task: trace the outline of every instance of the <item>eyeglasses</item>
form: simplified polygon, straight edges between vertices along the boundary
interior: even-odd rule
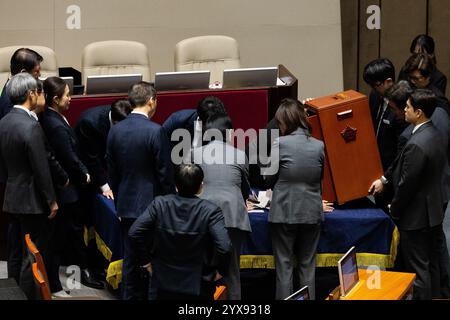
[[[375,82],[377,83],[374,83],[370,86],[374,89],[376,89],[383,85],[383,82]]]
[[[410,79],[408,80],[416,82],[421,81],[424,79],[425,79],[425,77],[421,75],[419,76],[413,76],[411,75],[407,77]]]

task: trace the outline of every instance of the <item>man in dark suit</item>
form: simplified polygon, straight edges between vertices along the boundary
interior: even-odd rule
[[[48,219],[53,219],[57,213],[58,207],[51,177],[44,141],[44,135],[40,126],[31,116],[30,111],[36,107],[37,99],[37,81],[27,73],[21,73],[11,78],[10,82],[7,88],[9,97],[14,105],[13,109],[0,121],[0,171],[2,175],[8,177],[3,206],[3,210],[15,216],[20,224],[22,242],[26,233],[30,234],[31,238],[36,244],[43,256],[45,262],[50,240],[50,236]],[[34,298],[34,286],[30,262],[24,249],[23,252],[22,267],[20,279],[20,286],[30,299]]]
[[[404,119],[396,117],[392,109],[388,107],[388,100],[385,96],[385,92],[395,83],[395,69],[391,61],[387,59],[377,59],[367,64],[364,70],[363,77],[366,83],[370,85],[373,89],[369,97],[369,104],[378,146],[383,168],[385,170],[389,167],[397,155],[397,145],[399,136],[407,126]]]
[[[228,254],[231,248],[231,243],[225,227],[224,217],[220,208],[211,202],[196,197],[202,190],[203,170],[196,164],[182,164],[175,170],[175,178],[178,194],[157,197],[131,227],[129,234],[139,253],[141,265],[147,265],[149,270],[152,274],[152,287],[156,289],[156,299],[199,299],[212,300],[215,289],[215,281],[218,269],[220,275],[224,275],[228,265]],[[211,261],[214,254],[215,262]]]
[[[11,62],[10,66],[11,76],[13,76],[19,73],[24,72],[31,74],[34,78],[38,79],[40,75],[40,65],[43,61],[43,57],[33,50],[28,48],[21,48],[16,50],[11,58]],[[4,117],[13,107],[13,103],[11,101],[9,97],[7,88],[8,82],[4,85],[0,98],[0,119]]]
[[[222,101],[216,97],[212,96],[207,96],[200,101],[196,109],[186,109],[175,112],[168,117],[162,126],[166,132],[172,148],[179,141],[171,141],[172,133],[177,129],[185,129],[190,134],[192,146],[194,147],[201,147],[202,133],[201,123],[204,126],[209,117],[216,114],[227,115],[226,110]]]
[[[117,214],[120,220],[124,245],[124,255],[122,271],[122,293],[124,299],[144,299],[146,295],[146,289],[140,279],[140,270],[129,241],[128,232],[133,222],[141,215],[156,196],[174,192],[173,177],[173,167],[170,159],[169,142],[163,128],[150,120],[156,110],[156,91],[148,82],[139,82],[130,88],[129,95],[132,111],[127,118],[111,128],[108,138],[106,152],[109,178],[115,199]]]
[[[96,188],[95,192],[101,191],[104,196],[113,200],[113,194],[108,182],[106,159],[106,146],[108,134],[113,125],[126,118],[131,111],[130,103],[126,100],[117,100],[109,106],[100,106],[89,109],[81,115],[75,127],[75,133],[78,139],[80,155],[81,159],[88,169],[92,179],[92,185]]]
[[[439,252],[438,237],[442,227],[443,216],[442,175],[446,161],[446,149],[443,145],[440,135],[430,119],[436,107],[435,95],[431,91],[419,89],[412,94],[405,109],[405,119],[414,126],[411,137],[406,144],[395,164],[392,179],[394,194],[390,207],[391,215],[395,220],[400,232],[401,241],[400,243],[405,271],[416,273],[416,280],[414,286],[414,298],[419,299],[430,299],[439,295]]]

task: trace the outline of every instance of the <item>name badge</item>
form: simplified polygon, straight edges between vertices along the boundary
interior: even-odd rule
[[[389,125],[390,125],[390,121],[387,119],[383,119],[383,123]]]

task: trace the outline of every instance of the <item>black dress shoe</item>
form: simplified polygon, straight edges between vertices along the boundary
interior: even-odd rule
[[[81,283],[86,286],[89,287],[97,289],[103,289],[104,287],[103,283],[95,279],[89,271],[88,269],[85,269],[81,270]]]

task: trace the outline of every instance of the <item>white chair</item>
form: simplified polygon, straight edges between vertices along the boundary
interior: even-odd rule
[[[86,46],[83,51],[82,58],[82,65],[83,83],[86,84],[86,80],[88,76],[97,75],[133,74],[142,74],[144,81],[150,81],[150,64],[147,47],[143,44],[135,41],[110,40],[108,41],[95,42]]]
[[[219,35],[209,35],[190,38],[181,41],[176,45],[175,50],[174,62],[176,71],[211,70],[210,83],[217,81],[222,82],[224,69],[229,69],[240,68],[240,60],[239,49],[237,41],[231,37]]]
[[[0,48],[0,91],[10,76],[10,64],[11,58],[15,51],[20,48],[28,48],[33,50],[40,54],[43,58],[43,62],[41,64],[41,77],[58,76],[59,74],[58,69],[58,65],[56,55],[54,51],[50,48],[42,46],[38,46],[32,45],[29,46],[25,45],[21,45],[17,46],[12,46]]]

